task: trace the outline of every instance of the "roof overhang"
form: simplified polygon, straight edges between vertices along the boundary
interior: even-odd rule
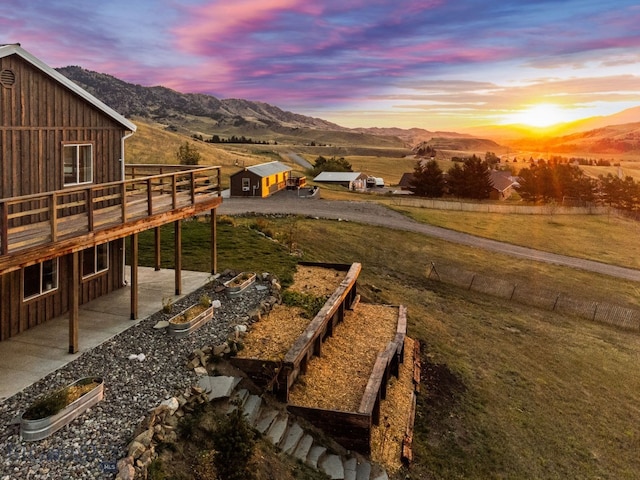
[[[6,45],[0,45],[0,59],[12,55],[17,55],[79,96],[83,99],[97,108],[118,123],[134,133],[137,129],[136,125],[70,80],[25,50],[18,44],[8,44]]]

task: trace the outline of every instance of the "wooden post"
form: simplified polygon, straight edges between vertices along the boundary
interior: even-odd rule
[[[94,231],[94,216],[93,193],[93,188],[86,188],[86,200],[87,204],[86,205],[88,225],[88,231]]]
[[[138,262],[139,258],[138,241],[138,234],[137,233],[130,235],[130,246],[131,256],[130,260],[131,282],[131,290],[130,294],[131,304],[131,315],[130,319],[134,320],[138,318]]]
[[[182,242],[181,229],[181,220],[174,221],[174,244],[175,284],[175,294],[180,296],[181,292],[181,273],[182,265],[181,246]]]
[[[159,271],[161,268],[161,227],[155,227],[155,253],[154,257],[155,271]]]
[[[53,242],[57,241],[57,196],[54,192],[50,197],[50,206],[49,204],[50,211],[51,233],[51,241]]]
[[[0,254],[5,256],[8,252],[8,207],[4,202],[0,202]]]
[[[80,271],[79,252],[73,252],[69,258],[69,264],[70,272],[68,288],[69,290],[69,353],[72,354],[78,352],[79,308]]]
[[[211,274],[215,274],[217,271],[217,209],[213,208],[211,211],[211,215],[210,219],[211,225]]]
[[[153,215],[153,208],[152,183],[151,178],[148,178],[146,187],[147,189],[147,211],[149,216]]]

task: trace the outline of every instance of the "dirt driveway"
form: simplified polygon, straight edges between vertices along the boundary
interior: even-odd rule
[[[220,215],[234,215],[246,213],[266,214],[287,213],[329,219],[339,219],[418,233],[455,243],[462,244],[532,260],[590,271],[618,278],[640,282],[640,271],[606,264],[594,261],[550,253],[500,242],[417,222],[382,205],[372,202],[344,201],[331,201],[313,197],[299,197],[296,191],[284,191],[266,199],[248,198],[225,198],[223,204],[217,209]]]

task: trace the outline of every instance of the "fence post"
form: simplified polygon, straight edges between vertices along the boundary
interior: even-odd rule
[[[552,311],[555,311],[557,304],[561,295],[559,292],[556,298],[553,306]]]
[[[509,299],[510,301],[512,300],[514,295],[517,288],[517,284],[514,284],[513,289],[511,295]]]
[[[432,272],[436,272],[435,273],[439,281],[441,280],[436,268],[436,267],[433,261],[431,263],[431,269],[427,278],[430,278]]]
[[[468,290],[470,290],[472,286],[476,275],[474,274],[472,277],[471,281],[469,285]]]
[[[598,308],[598,304],[596,301],[595,305],[594,312],[593,316],[592,321],[595,321]]]

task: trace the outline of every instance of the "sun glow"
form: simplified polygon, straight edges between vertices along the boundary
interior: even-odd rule
[[[530,107],[517,113],[510,115],[507,119],[509,123],[515,123],[524,124],[533,127],[546,127],[560,123],[570,121],[570,117],[567,111],[557,105],[551,104],[538,104]]]

